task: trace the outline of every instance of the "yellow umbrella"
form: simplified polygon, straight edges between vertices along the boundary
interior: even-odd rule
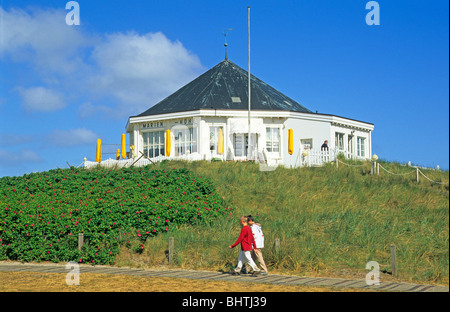
[[[223,154],[223,133],[222,128],[219,129],[218,146],[218,154],[221,155]]]
[[[97,139],[96,157],[96,162],[101,162],[102,155],[101,152],[101,139]]]
[[[122,134],[121,149],[122,159],[125,159],[126,157],[126,138],[125,134]],[[120,159],[120,154],[119,157]]]
[[[290,129],[288,131],[288,152],[291,156],[292,155],[294,150],[293,141],[293,131],[294,130]]]
[[[168,128],[166,131],[166,146],[165,150],[166,149],[165,153],[168,158],[170,155],[171,144],[170,131]]]

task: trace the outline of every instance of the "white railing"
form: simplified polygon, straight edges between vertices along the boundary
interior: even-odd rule
[[[101,167],[108,168],[116,168],[129,167],[132,165],[138,167],[140,167],[163,161],[167,159],[174,160],[187,160],[191,161],[196,160],[202,160],[201,155],[197,153],[192,153],[192,154],[177,156],[165,156],[161,155],[156,157],[151,158],[143,157],[139,157],[122,160],[118,160],[110,159],[99,162],[91,161],[84,161],[84,168],[88,169],[91,168]]]
[[[314,149],[307,149],[300,151],[297,164],[301,166],[322,166],[324,163],[336,161],[336,157],[340,154],[344,155],[345,159],[365,160],[365,157],[358,156],[348,151],[338,150],[333,149],[329,148],[329,149],[320,150]]]
[[[202,155],[198,153],[194,153],[190,154],[177,156],[159,156],[151,158],[148,158],[144,156],[122,160],[108,159],[100,162],[90,161],[84,161],[84,168],[93,168],[97,167],[114,168],[130,167],[132,165],[137,167],[141,167],[166,160],[183,160],[192,161],[199,160],[224,159],[223,155]],[[297,158],[295,166],[321,166],[326,163],[336,161],[336,156],[342,153],[346,159],[364,160],[367,158],[358,156],[347,151],[337,151],[333,149],[323,150],[308,149],[306,150],[301,150]],[[282,164],[282,159],[272,159],[262,152],[257,154],[258,162],[270,164],[272,166],[277,166]]]

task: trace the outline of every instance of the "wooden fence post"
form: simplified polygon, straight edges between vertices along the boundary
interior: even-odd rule
[[[417,183],[419,183],[419,170],[417,166],[416,168],[416,175]]]
[[[397,271],[396,254],[396,248],[395,244],[391,244],[391,262],[392,274],[395,278],[397,275]]]
[[[275,253],[278,254],[280,250],[280,240],[281,239],[277,238],[275,240]]]
[[[173,262],[173,255],[174,243],[174,239],[173,237],[169,237],[169,264],[172,264]]]
[[[84,243],[84,233],[79,233],[78,236],[78,250],[82,251],[81,250]]]

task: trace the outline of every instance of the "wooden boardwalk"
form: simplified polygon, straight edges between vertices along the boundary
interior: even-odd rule
[[[80,274],[86,273],[107,274],[121,274],[145,277],[160,277],[183,278],[201,280],[264,283],[283,285],[302,285],[321,286],[341,288],[353,288],[394,292],[449,292],[449,287],[445,286],[403,283],[399,282],[385,282],[381,281],[379,285],[368,286],[364,280],[356,280],[340,278],[312,277],[306,277],[287,275],[270,274],[253,277],[250,275],[244,275],[234,276],[228,273],[207,271],[172,269],[161,270],[157,269],[143,269],[101,266],[79,265]],[[35,264],[11,262],[0,262],[0,272],[30,272],[53,273],[69,273],[71,269],[66,269],[66,265],[56,264]]]

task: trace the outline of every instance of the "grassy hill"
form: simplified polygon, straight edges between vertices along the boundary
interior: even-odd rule
[[[393,174],[383,171],[378,175],[370,175],[370,164],[346,161],[350,166],[340,164],[338,168],[331,164],[318,168],[278,168],[273,171],[260,171],[258,165],[246,162],[193,162],[167,161],[149,167],[158,172],[176,172],[180,169],[192,174],[190,181],[201,179],[211,188],[201,196],[215,196],[213,201],[190,197],[192,209],[202,208],[217,212],[201,222],[192,220],[196,211],[187,222],[178,221],[166,230],[161,228],[158,235],[148,235],[145,240],[136,236],[136,224],[130,238],[117,245],[118,255],[113,259],[116,265],[149,266],[167,264],[168,237],[174,237],[175,246],[174,265],[179,267],[201,269],[228,270],[236,265],[238,248],[229,251],[228,246],[236,240],[240,230],[238,219],[240,215],[252,214],[262,226],[265,236],[264,257],[271,271],[298,274],[329,276],[356,276],[363,279],[368,272],[365,267],[368,261],[377,261],[383,273],[391,272],[390,245],[396,244],[398,278],[404,280],[443,283],[448,285],[449,267],[449,185],[436,184],[422,177],[417,184],[415,173],[410,174],[411,168],[397,164],[382,162],[383,167]],[[422,170],[430,180],[449,183],[449,171]],[[126,183],[130,193],[136,181],[131,180]],[[105,170],[91,170],[99,176],[104,176]],[[0,195],[1,212],[5,204],[4,195]],[[116,188],[122,184],[113,179],[107,183],[114,183]],[[148,202],[138,209],[147,211]],[[163,200],[168,201],[171,195],[166,192]],[[111,208],[118,206],[118,202],[109,202]],[[275,248],[275,240],[280,241],[279,248]],[[146,224],[138,224],[143,232]],[[202,203],[214,205],[205,208]],[[6,217],[0,214],[0,222]],[[2,179],[0,186],[7,180]]]
[[[235,241],[239,233],[238,216],[252,214],[262,225],[265,236],[264,258],[272,271],[329,276],[357,274],[362,279],[369,272],[365,268],[366,263],[373,260],[379,262],[381,271],[387,273],[391,272],[391,244],[396,244],[398,277],[403,280],[448,283],[449,270],[449,186],[432,183],[423,178],[417,184],[415,173],[409,174],[413,169],[398,164],[382,163],[383,167],[396,175],[381,172],[377,177],[370,174],[370,163],[347,162],[355,167],[340,165],[338,169],[332,164],[318,168],[278,168],[274,171],[261,172],[257,164],[240,162],[162,162],[158,168],[186,168],[196,175],[210,178],[225,201],[237,209],[228,218],[224,218],[209,226],[195,227],[183,227],[147,242],[149,246],[147,253],[137,256],[123,251],[117,262],[128,265],[152,265],[164,263],[168,236],[175,237],[175,264],[187,268],[221,269],[228,270],[236,265],[238,251],[228,251],[227,246]],[[449,181],[449,172],[426,170],[425,174],[434,181]],[[277,253],[275,246],[277,237],[281,242]]]

